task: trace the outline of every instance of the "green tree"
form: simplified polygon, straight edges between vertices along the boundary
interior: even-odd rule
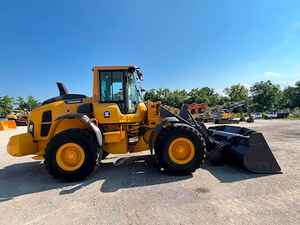
[[[33,97],[34,96],[29,96],[27,99],[26,103],[28,108],[26,109],[30,111],[34,108],[39,105],[39,104],[38,100]]]
[[[296,82],[296,83],[294,87],[288,86],[283,92],[283,98],[282,96],[283,101],[283,105],[284,104],[286,108],[291,108],[293,109],[297,107],[300,107],[300,81]]]
[[[247,101],[249,97],[249,92],[247,88],[243,85],[239,84],[235,84],[237,85],[233,85],[230,87],[225,89],[224,91],[227,96],[229,96],[230,100],[230,101],[234,102],[243,101]]]
[[[0,115],[4,116],[12,111],[13,109],[14,98],[6,95],[7,96],[0,97]]]
[[[144,98],[145,100],[156,101],[160,101],[164,104],[168,104],[168,100],[167,100],[171,94],[171,91],[169,89],[163,88],[159,88],[161,89],[151,89],[150,91],[146,92]]]
[[[221,105],[229,105],[230,103],[230,98],[227,96],[219,96],[218,103],[216,104]]]
[[[154,101],[152,102],[158,101],[158,97],[155,89],[150,89],[152,90],[147,91],[144,96],[144,100],[147,101]]]
[[[167,99],[171,92],[169,89],[165,88],[161,88],[157,90],[156,93],[159,101],[160,101],[165,104],[167,104]]]
[[[25,110],[29,107],[28,106],[24,98],[20,96],[16,98],[15,103],[17,109],[25,111],[23,110]]]
[[[183,89],[174,90],[174,91],[164,88],[156,89],[152,89],[146,92],[144,96],[145,100],[160,101],[164,104],[179,108],[184,103],[206,103],[210,106],[223,105],[230,106],[236,102],[245,102],[251,110],[260,112],[277,110],[289,108],[294,109],[292,108],[300,107],[300,80],[295,86],[286,88],[284,91],[281,91],[280,86],[274,84],[270,81],[262,81],[256,83],[250,88],[250,92],[246,87],[240,84],[237,84],[225,89],[226,96],[221,96],[211,88],[207,87],[199,88],[195,88],[190,91],[189,92]]]
[[[250,89],[252,100],[252,102],[254,110],[259,112],[270,111],[276,110],[280,108],[280,101],[282,94],[281,89],[280,91],[280,86],[278,85],[273,84],[270,80],[266,81],[263,81],[255,83]]]
[[[201,88],[196,88],[192,89],[189,93],[190,98],[189,100],[190,102],[201,103],[206,103],[210,106],[214,106],[219,103],[220,97],[214,90],[214,89],[208,87],[205,87]]]
[[[166,99],[167,104],[171,106],[179,108],[187,101],[188,97],[188,93],[184,90],[177,90],[170,92]]]

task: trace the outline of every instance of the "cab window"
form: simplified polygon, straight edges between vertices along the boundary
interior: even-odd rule
[[[138,79],[135,73],[129,73],[128,76],[127,80],[126,91],[128,99],[128,113],[135,113],[138,105],[142,100],[141,94],[138,87],[138,82],[137,84]]]
[[[142,101],[142,97],[136,72],[129,72],[124,70],[122,71],[100,71],[100,102],[105,103],[117,103],[122,113],[127,114],[131,114],[135,113],[138,105]]]
[[[120,102],[124,101],[124,93],[123,86],[124,72],[122,71],[104,71],[100,73],[100,78],[101,102]]]

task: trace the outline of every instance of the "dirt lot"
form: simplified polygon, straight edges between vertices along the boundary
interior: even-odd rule
[[[226,166],[216,167],[205,165],[192,176],[169,176],[161,174],[156,168],[150,155],[127,158],[109,158],[86,182],[69,184],[56,181],[49,177],[41,164],[28,158],[13,158],[7,155],[5,147],[9,136],[25,130],[20,128],[16,131],[10,131],[0,132],[0,224],[163,224],[281,224],[300,224],[300,121],[257,121],[253,124],[241,124],[264,132],[272,150],[283,170],[283,174],[268,176],[255,175]]]

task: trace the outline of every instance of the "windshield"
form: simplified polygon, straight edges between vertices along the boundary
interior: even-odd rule
[[[141,88],[141,83],[136,72],[132,73],[128,73],[127,88],[126,86],[128,98],[128,113],[134,113],[138,104],[143,101],[142,93]]]

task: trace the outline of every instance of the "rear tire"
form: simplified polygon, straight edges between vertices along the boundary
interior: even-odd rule
[[[181,125],[170,129],[164,130],[162,136],[158,140],[155,151],[159,164],[159,166],[165,170],[169,173],[174,174],[188,174],[193,172],[200,167],[205,157],[205,142],[203,138],[199,132],[194,129],[190,127],[185,125]],[[176,157],[176,151],[179,152]],[[175,155],[173,153],[175,149]]]
[[[93,137],[87,130],[77,129],[70,129],[60,133],[53,137],[51,141],[48,144],[45,153],[45,164],[46,168],[51,176],[55,178],[73,182],[82,180],[89,176],[94,170],[96,166],[97,160],[98,155],[96,146],[93,141]],[[75,153],[75,164],[74,161],[74,151]],[[71,152],[71,155],[65,155]],[[71,161],[67,162],[70,158],[71,156]],[[66,151],[62,153],[61,151]]]

